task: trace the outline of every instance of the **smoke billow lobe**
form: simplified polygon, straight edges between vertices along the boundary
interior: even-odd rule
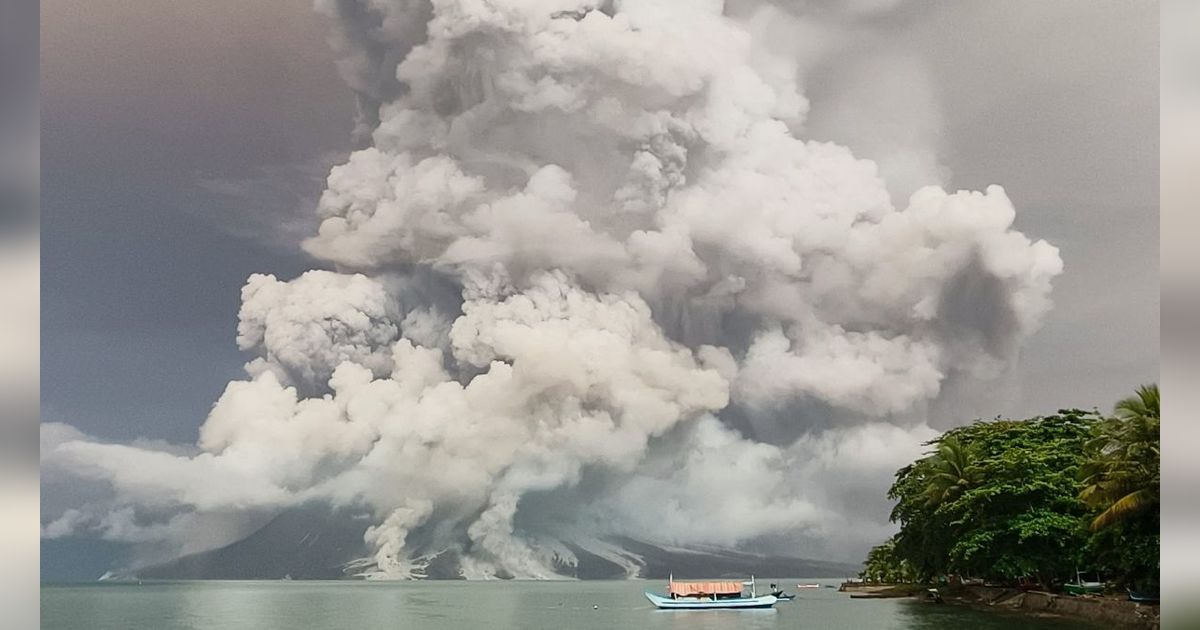
[[[100,516],[149,501],[178,515],[281,508],[314,500],[366,508],[373,518],[361,571],[380,577],[419,577],[431,556],[455,549],[466,577],[549,577],[579,549],[637,568],[610,540],[619,535],[672,544],[735,545],[785,539],[814,555],[860,547],[887,533],[886,516],[844,498],[867,495],[934,434],[922,415],[953,375],[995,376],[1049,310],[1050,283],[1062,268],[1056,248],[1013,231],[1014,208],[999,186],[982,193],[921,188],[897,208],[874,162],[856,158],[848,148],[801,137],[809,105],[802,92],[803,50],[767,46],[755,34],[765,16],[788,17],[776,4],[741,1],[730,15],[719,1],[604,2],[583,0],[339,0],[318,5],[336,20],[334,40],[347,81],[360,97],[360,134],[370,141],[331,171],[319,205],[320,227],[303,248],[336,271],[311,271],[291,281],[255,274],[244,288],[237,343],[252,355],[245,380],[230,383],[200,430],[199,454],[181,455],[75,439],[51,447],[43,463],[111,484],[113,497],[46,529],[120,538]],[[131,456],[156,474],[128,474]],[[159,527],[160,542],[179,534]]]

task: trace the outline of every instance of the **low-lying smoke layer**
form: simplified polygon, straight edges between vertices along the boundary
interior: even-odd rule
[[[1062,269],[1056,248],[1013,231],[1014,208],[999,186],[982,193],[920,188],[898,209],[876,165],[835,144],[804,141],[806,46],[778,45],[781,25],[815,38],[818,29],[787,3],[702,0],[326,0],[318,6],[338,20],[335,44],[359,101],[363,147],[331,171],[319,206],[320,228],[303,247],[336,271],[311,271],[290,281],[252,275],[244,289],[237,343],[250,354],[247,380],[231,382],[201,428],[197,451],[99,443],[59,425],[45,431],[43,467],[54,474],[96,483],[103,489],[46,524],[44,536],[83,534],[156,543],[176,553],[193,547],[199,524],[240,514],[267,514],[312,500],[365,508],[373,517],[362,572],[387,577],[419,576],[431,555],[454,548],[468,577],[548,577],[580,547],[605,557],[620,556],[606,541],[620,535],[676,545],[748,545],[828,556],[853,552],[888,532],[877,498],[890,473],[935,434],[925,413],[951,383],[1001,375],[1049,307],[1050,282]]]

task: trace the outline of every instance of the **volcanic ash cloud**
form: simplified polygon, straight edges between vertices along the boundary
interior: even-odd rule
[[[771,551],[770,541],[825,541],[837,549],[856,549],[887,533],[883,511],[863,507],[934,433],[924,414],[950,379],[987,379],[1002,374],[1050,306],[1050,282],[1063,268],[1056,248],[1013,231],[1014,208],[1002,189],[952,193],[926,186],[897,209],[875,166],[841,146],[804,140],[803,57],[758,35],[759,26],[797,18],[772,3],[741,2],[732,16],[717,1],[444,0],[319,2],[337,20],[335,44],[359,101],[362,148],[331,170],[319,207],[320,228],[303,247],[334,271],[312,271],[288,281],[255,274],[244,287],[237,342],[249,355],[247,380],[230,383],[201,428],[195,452],[101,443],[56,426],[44,452],[43,468],[102,485],[104,493],[48,522],[43,535],[85,534],[117,539],[149,538],[181,550],[194,528],[169,526],[212,513],[271,512],[312,500],[366,509],[373,517],[361,570],[382,577],[418,576],[430,555],[453,548],[468,577],[547,577],[574,555],[566,543],[612,556],[605,540],[625,535],[667,544],[749,545]],[[114,514],[135,510],[141,526],[115,526]]]

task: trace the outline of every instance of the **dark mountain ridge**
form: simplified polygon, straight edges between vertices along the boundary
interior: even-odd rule
[[[354,579],[358,570],[355,561],[369,555],[362,539],[370,520],[318,505],[310,505],[285,511],[249,536],[223,547],[189,555],[164,563],[123,572],[121,578],[136,579]],[[682,577],[744,577],[752,574],[777,576],[842,577],[857,574],[859,567],[844,563],[765,555],[727,549],[705,548],[668,548],[629,538],[612,538],[608,542],[622,549],[636,567],[636,575],[631,576],[629,568],[573,544],[566,545],[576,556],[576,563],[557,562],[555,570],[565,578],[585,579],[664,578],[671,574]],[[437,554],[429,560],[425,572],[427,579],[462,579],[457,551],[450,549]]]

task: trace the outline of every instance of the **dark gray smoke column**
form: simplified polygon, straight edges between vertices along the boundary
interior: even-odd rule
[[[739,2],[737,17],[724,15],[722,1],[605,2],[580,0],[404,1],[331,2],[348,81],[359,94],[370,144],[333,169],[320,204],[321,228],[304,246],[332,268],[285,281],[254,275],[245,288],[238,343],[253,354],[246,381],[231,382],[201,430],[200,455],[176,455],[67,437],[51,446],[47,462],[107,478],[114,496],[92,519],[152,506],[186,521],[210,512],[277,509],[312,499],[364,506],[374,515],[366,572],[389,577],[420,575],[429,554],[455,547],[468,577],[552,575],[555,562],[573,562],[571,545],[628,564],[609,536],[624,535],[667,543],[731,545],[795,535],[864,542],[885,535],[886,524],[862,521],[854,506],[858,479],[882,480],[934,434],[921,415],[949,377],[998,375],[1049,308],[1050,282],[1063,268],[1055,248],[1011,230],[1015,211],[1001,188],[951,194],[927,186],[897,209],[873,162],[856,159],[849,148],[798,138],[809,109],[799,85],[804,60],[775,47],[758,29],[796,18],[770,3]],[[157,534],[167,539],[185,530],[163,527]]]

